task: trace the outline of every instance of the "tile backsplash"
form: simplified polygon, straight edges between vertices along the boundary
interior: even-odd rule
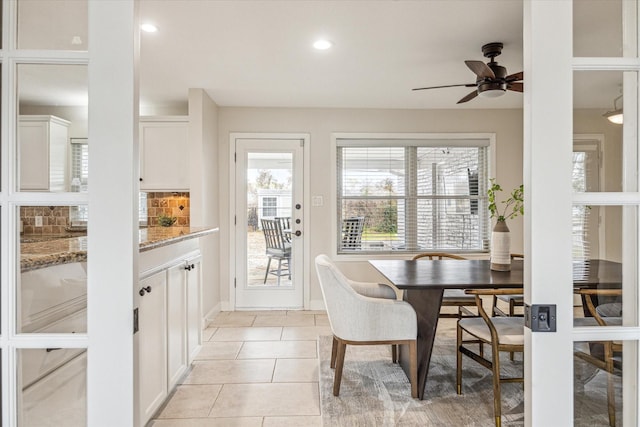
[[[22,227],[24,234],[62,234],[66,232],[66,228],[69,226],[70,210],[70,206],[20,206],[20,219],[22,222]],[[36,217],[42,217],[42,226],[36,227]]]
[[[173,226],[190,226],[190,201],[188,192],[179,192],[175,193],[169,192],[147,192],[148,226],[158,226],[158,216],[162,214],[169,216],[176,217],[177,219]]]

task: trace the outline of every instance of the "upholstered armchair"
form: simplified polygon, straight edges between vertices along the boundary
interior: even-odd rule
[[[344,363],[344,359],[347,345],[392,345],[393,362],[397,362],[397,354],[394,346],[405,345],[409,346],[411,394],[414,398],[418,396],[417,379],[417,322],[415,310],[407,303],[396,299],[396,294],[394,289],[386,285],[353,281],[344,276],[341,272],[326,255],[320,255],[314,260],[333,336],[331,366],[335,371],[333,394],[338,397]]]

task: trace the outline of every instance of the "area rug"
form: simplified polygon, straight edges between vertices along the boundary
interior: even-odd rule
[[[411,399],[408,379],[400,366],[391,362],[390,346],[347,346],[340,393],[336,398],[332,393],[334,370],[330,368],[331,336],[322,336],[319,340],[320,370],[320,388],[323,425],[330,426],[494,426],[493,413],[493,391],[491,371],[468,359],[463,361],[463,395],[457,395],[455,389],[455,340],[437,340],[434,346],[425,393],[426,400]],[[524,426],[524,393],[521,384],[502,384],[502,426]],[[510,362],[507,355],[502,365],[504,374],[519,376],[522,371],[522,359]]]
[[[457,395],[455,391],[455,340],[450,338],[437,338],[434,346],[425,393],[426,400],[411,399],[409,381],[400,366],[391,362],[390,346],[348,346],[339,397],[335,397],[332,393],[334,370],[330,368],[331,336],[321,336],[319,342],[321,412],[324,426],[356,427],[387,426],[452,426],[493,427],[493,389],[490,371],[467,358],[463,358],[463,395]],[[574,387],[574,426],[608,426],[606,390],[607,374],[576,359],[574,367],[575,380]],[[502,426],[524,426],[524,393],[521,383],[504,383],[502,387]],[[503,375],[517,376],[522,374],[522,356],[518,354],[512,363],[505,353],[501,360]],[[616,376],[616,405],[618,421],[622,419],[620,403],[622,398],[620,377]]]

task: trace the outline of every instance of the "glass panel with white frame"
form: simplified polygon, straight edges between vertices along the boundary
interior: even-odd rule
[[[629,354],[638,345],[638,341],[626,340],[620,340],[600,341],[595,340],[574,342],[574,371],[575,375],[574,388],[574,421],[576,426],[602,427],[627,425],[623,423],[623,410],[626,399],[626,390],[623,386],[624,378],[630,376],[633,368],[627,370],[623,362],[625,353]]]
[[[80,212],[86,213],[88,207],[84,206],[19,206],[17,214],[20,219],[19,252],[17,304],[18,310],[17,333],[86,333],[87,275],[87,218],[76,219]]]
[[[88,51],[88,0],[60,1],[46,1],[18,0],[17,5],[18,28],[17,41],[18,49],[38,49]]]
[[[616,57],[623,56],[623,0],[578,0],[573,2],[573,57]],[[632,53],[627,53],[626,56],[636,56]],[[632,2],[626,1],[627,4]]]
[[[18,91],[18,123],[17,128],[19,168],[18,187],[21,191],[39,191],[56,192],[79,191],[82,187],[82,173],[73,169],[72,154],[74,145],[70,142],[87,138],[88,114],[88,77],[86,65],[18,64],[17,69]],[[84,158],[88,163],[88,153]]]

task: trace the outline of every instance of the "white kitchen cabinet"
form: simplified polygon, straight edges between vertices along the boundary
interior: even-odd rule
[[[145,191],[189,191],[188,142],[188,118],[181,116],[173,117],[149,117],[140,119],[139,145],[140,149],[140,190]]]
[[[136,406],[138,425],[143,427],[164,401],[168,395],[167,380],[168,376],[167,365],[167,277],[165,269],[140,281],[138,289],[137,320],[138,332],[134,335],[136,352],[135,357],[136,386],[138,401]]]
[[[202,322],[201,299],[201,259],[200,257],[187,260],[187,313],[187,340],[188,362],[191,363],[201,348],[202,338]]]
[[[200,253],[197,249],[197,241],[182,242],[141,253],[140,259],[141,279],[136,290],[138,329],[135,335],[136,394],[139,398],[136,407],[136,427],[143,427],[161,406],[167,397],[187,372],[194,357],[200,349],[202,320],[200,296],[201,292]]]
[[[186,289],[186,272],[184,264],[180,264],[167,270],[167,279],[167,349],[168,359],[167,363],[168,375],[168,389],[171,390],[186,371],[187,367],[187,309],[186,302],[187,298]]]
[[[35,115],[33,116],[20,116],[18,130],[19,168],[19,189],[25,191],[68,191],[68,129],[70,122],[54,116],[46,115]]]

